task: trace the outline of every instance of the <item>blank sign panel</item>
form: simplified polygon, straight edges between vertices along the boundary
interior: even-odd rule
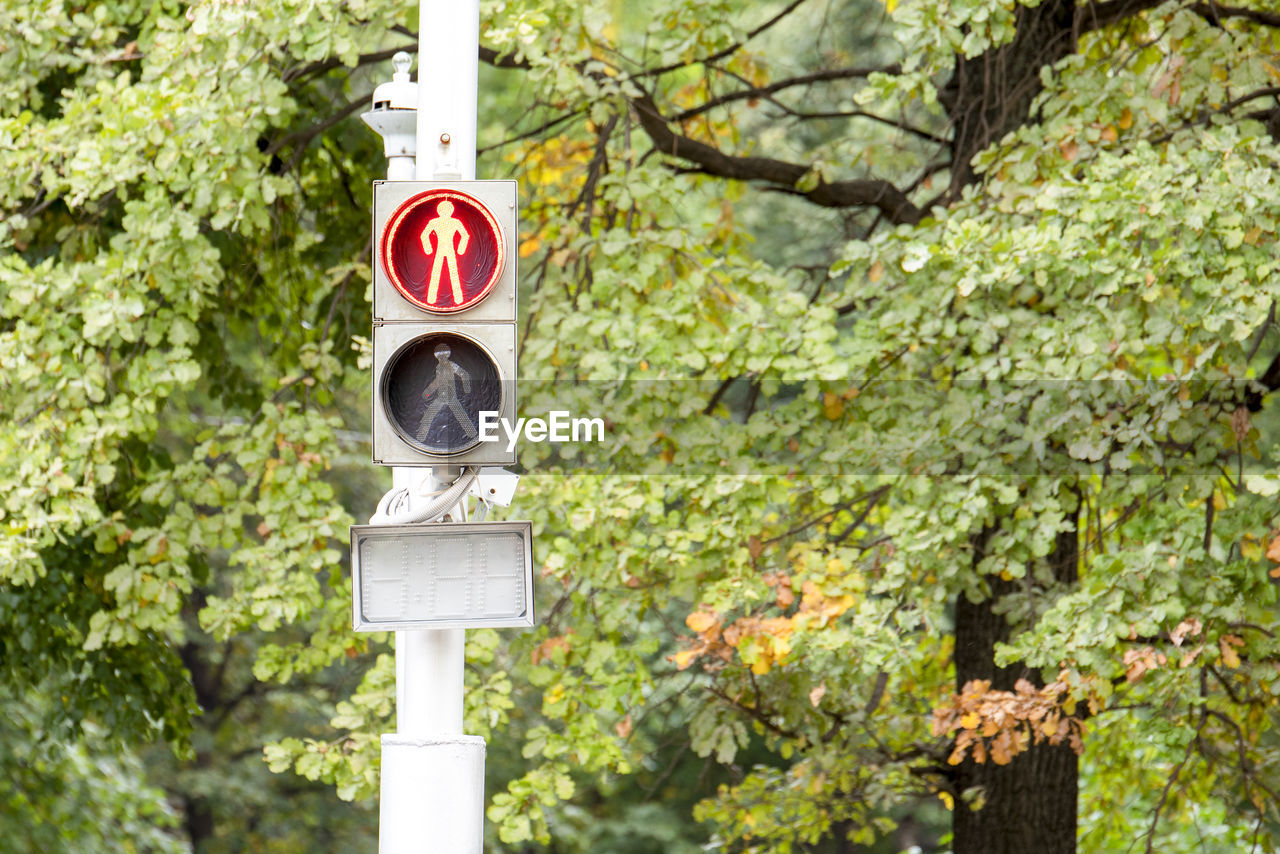
[[[382,526],[357,526],[353,528],[353,623],[356,630],[500,626],[529,626],[533,625],[531,577],[531,523],[478,523]]]

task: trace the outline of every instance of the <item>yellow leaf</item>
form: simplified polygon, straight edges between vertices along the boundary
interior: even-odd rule
[[[691,649],[686,649],[678,652],[672,657],[677,669],[681,671],[688,668],[700,653]]]
[[[1041,730],[1046,737],[1051,737],[1058,731],[1058,724],[1056,719],[1046,719],[1041,725]]]
[[[975,712],[971,712],[962,716],[960,722],[962,727],[966,729],[974,729],[981,723],[981,717]]]
[[[836,420],[843,414],[844,408],[844,404],[841,398],[832,392],[825,392],[823,396],[823,408],[824,414],[828,420]]]
[[[1126,106],[1117,122],[1117,124],[1121,130],[1128,130],[1133,124],[1133,115],[1130,109]]]
[[[535,235],[525,240],[520,244],[519,251],[520,258],[526,258],[532,255],[540,248],[541,242],[539,238]]]
[[[954,798],[949,792],[941,791],[937,793],[939,798],[942,802],[948,811],[952,811],[954,808]]]
[[[714,611],[698,610],[688,615],[685,622],[688,627],[693,631],[701,634],[715,626],[719,619],[718,615]]]
[[[1229,636],[1225,636],[1219,639],[1219,645],[1222,661],[1226,666],[1233,669],[1239,667],[1241,663],[1240,658],[1234,647],[1229,641]]]
[[[868,277],[872,284],[877,283],[882,278],[884,270],[884,266],[882,262],[876,261],[869,270]]]

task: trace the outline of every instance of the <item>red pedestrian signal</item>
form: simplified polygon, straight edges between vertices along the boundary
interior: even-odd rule
[[[399,206],[390,218],[383,233],[380,249],[380,260],[394,288],[413,305],[431,313],[453,313],[470,308],[489,295],[501,276],[506,255],[502,229],[489,209],[468,194],[448,189],[432,189],[415,195]]]

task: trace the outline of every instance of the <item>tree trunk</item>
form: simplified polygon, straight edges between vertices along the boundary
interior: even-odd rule
[[[1007,765],[974,762],[971,753],[955,770],[956,793],[970,792],[970,799],[956,796],[953,815],[953,854],[1074,854],[1076,847],[1078,761],[1070,746],[1040,743],[1019,754]],[[1046,0],[1040,6],[1018,8],[1017,34],[1011,43],[971,59],[957,56],[955,72],[948,86],[939,95],[954,125],[950,194],[954,197],[976,178],[970,163],[975,154],[1027,122],[1031,103],[1041,90],[1040,69],[1066,56],[1074,49],[1074,0]],[[975,603],[960,595],[956,607],[955,661],[957,690],[973,679],[989,679],[993,690],[1012,691],[1019,677],[1041,685],[1040,675],[1021,666],[995,667],[994,644],[1008,639],[1011,630],[1006,618],[992,609],[1002,596],[1018,594],[1021,584],[991,578],[989,599]],[[1070,516],[1071,530],[1060,535],[1050,561],[1058,582],[1075,582],[1078,553],[1074,516]],[[975,568],[981,557],[988,532],[976,539]]]
[[[1008,765],[1000,766],[989,760],[979,765],[970,756],[958,766],[955,781],[958,793],[972,792],[974,798],[956,797],[953,816],[953,854],[1073,854],[1076,850],[1077,788],[1077,757],[1068,745],[1040,743],[1017,755]],[[1009,627],[1004,615],[992,613],[993,599],[974,604],[961,595],[957,604],[955,660],[958,690],[972,679],[990,679],[994,690],[1012,691],[1019,677],[1039,684],[1038,674],[1019,667],[997,668],[994,663],[994,643],[1008,639]],[[1001,582],[993,587],[1011,588],[1011,583]]]
[[[209,802],[203,797],[183,795],[183,800],[185,819],[185,828],[192,851],[198,854],[204,849],[206,841],[212,838],[215,832],[213,811]]]
[[[1066,743],[1054,746],[1042,741],[1014,757],[1008,765],[1000,766],[989,760],[979,765],[970,755],[956,768],[955,787],[960,796],[955,799],[953,817],[953,854],[1074,854],[1076,847],[1078,758]],[[960,595],[956,605],[955,661],[957,692],[970,680],[989,679],[993,690],[1011,691],[1020,677],[1042,686],[1038,673],[1017,665],[999,669],[994,662],[994,644],[1008,639],[1011,628],[1005,616],[994,612],[993,607],[1003,596],[1020,595],[1021,583],[991,579],[991,597],[977,604]],[[1077,511],[1068,514],[1070,529],[1060,534],[1049,560],[1056,580],[1068,584],[1076,582],[1078,554]],[[975,556],[975,566],[983,555],[980,547]],[[984,535],[978,540],[979,546],[988,538]]]
[[[951,190],[954,197],[975,178],[971,164],[973,156],[1011,131],[1026,124],[1031,103],[1042,89],[1040,70],[1073,52],[1075,45],[1073,31],[1075,0],[1047,0],[1035,8],[1021,7],[1017,10],[1017,34],[1009,44],[970,59],[957,55],[954,74],[948,85],[940,94],[940,101],[946,108],[954,129],[951,171]]]

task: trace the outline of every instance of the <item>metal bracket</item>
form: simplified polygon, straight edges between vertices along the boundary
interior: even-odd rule
[[[510,505],[513,499],[520,476],[499,467],[481,467],[477,477],[468,490],[469,494],[488,504],[506,507]]]

